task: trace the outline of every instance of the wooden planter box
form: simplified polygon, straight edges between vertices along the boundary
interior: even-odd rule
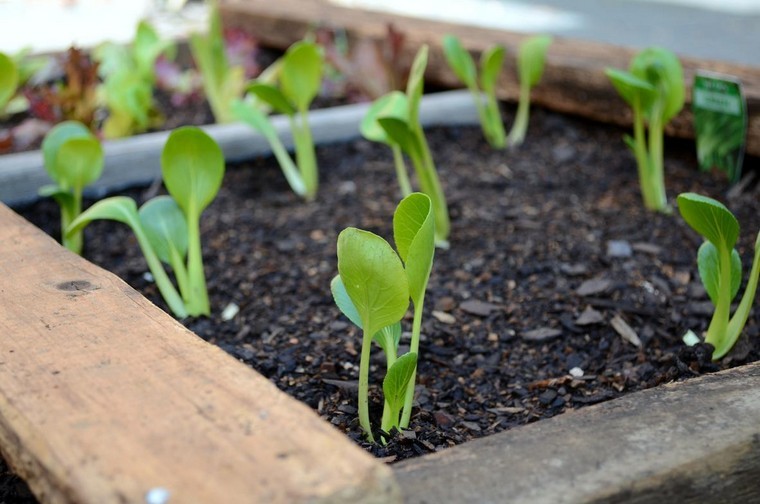
[[[760,423],[760,363],[634,394],[392,466],[373,459],[307,408],[277,389],[267,379],[190,332],[113,275],[66,250],[0,204],[0,268],[4,275],[0,296],[0,450],[42,502],[65,503],[143,502],[150,489],[164,488],[170,492],[169,502],[379,502],[661,502],[664,495],[674,502],[749,502],[760,498]],[[322,130],[342,132],[327,141],[356,134],[356,109],[342,109]],[[32,176],[27,184],[18,166],[6,180],[15,180],[10,199],[41,185]],[[159,156],[129,147],[118,155],[135,167]],[[246,140],[232,140],[228,152],[250,157],[251,132],[246,130]],[[223,2],[226,19],[244,17],[232,7],[250,8],[264,2]],[[134,179],[119,179],[116,169],[108,185],[125,185]],[[141,174],[143,180],[156,176],[156,164]],[[425,99],[426,107],[440,111],[443,105]],[[165,138],[150,140],[159,150]],[[467,93],[454,93],[455,100],[464,100]],[[288,12],[310,16],[306,9]],[[753,115],[753,132],[760,126]],[[39,158],[34,170],[41,173]]]

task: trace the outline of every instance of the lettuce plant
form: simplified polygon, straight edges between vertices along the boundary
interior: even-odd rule
[[[101,90],[109,114],[103,126],[103,133],[106,138],[116,138],[146,131],[159,120],[153,97],[153,89],[156,83],[155,66],[157,60],[162,54],[172,58],[177,48],[172,42],[161,39],[153,28],[146,21],[141,21],[138,25],[134,41],[128,46],[111,43],[103,44],[95,49],[94,54],[99,64],[99,72],[104,80]]]
[[[682,67],[677,57],[671,52],[665,49],[654,47],[645,50],[633,57],[628,72],[616,69],[607,69],[606,73],[617,91],[633,110],[634,137],[626,136],[625,141],[634,154],[637,163],[640,184],[645,207],[651,210],[667,212],[667,198],[665,190],[663,162],[663,141],[665,125],[680,112],[683,106],[685,93]],[[645,123],[648,127],[648,139],[645,133]]]
[[[464,48],[458,38],[452,35],[446,35],[443,40],[443,46],[444,54],[449,65],[460,80],[464,82],[474,98],[484,136],[491,146],[498,149],[503,149],[506,145],[506,136],[496,96],[496,84],[505,56],[505,47],[497,45],[490,48],[481,54],[479,76],[473,58]]]
[[[308,121],[308,112],[310,104],[319,92],[323,71],[323,56],[319,47],[312,42],[302,41],[294,44],[287,50],[278,67],[279,87],[260,79],[249,86],[248,91],[277,112],[287,115],[289,119],[295,148],[296,164],[292,161],[268,118],[259,110],[256,104],[240,100],[234,102],[232,108],[236,117],[262,133],[268,141],[291,187],[298,195],[310,200],[315,199],[318,188],[318,170],[314,145]]]
[[[206,34],[193,34],[190,38],[190,48],[196,64],[203,77],[203,88],[215,119],[219,123],[231,122],[234,118],[231,108],[232,101],[241,97],[245,87],[245,68],[240,65],[230,65],[225,50],[225,45],[219,12],[216,4],[212,2],[210,13],[209,28]]]
[[[739,236],[739,223],[733,214],[721,203],[713,199],[694,193],[681,193],[677,199],[679,211],[686,222],[706,240],[699,248],[697,258],[699,274],[706,291],[715,307],[714,313],[704,340],[714,346],[713,359],[717,360],[726,355],[738,339],[745,325],[754,301],[760,275],[760,231],[755,242],[755,251],[752,266],[744,293],[733,315],[730,314],[731,303],[737,294],[742,281],[742,264],[740,256],[734,247]]]
[[[69,226],[68,234],[79,232],[91,221],[101,219],[114,220],[128,225],[134,232],[158,288],[171,311],[178,317],[208,315],[210,310],[202,259],[199,222],[202,211],[212,202],[219,190],[224,173],[224,160],[222,152],[216,142],[199,128],[184,127],[171,132],[161,156],[162,174],[169,196],[159,196],[147,202],[138,210],[135,201],[130,198],[121,196],[108,198],[95,203]],[[171,266],[179,288],[179,294],[165,271],[162,262]]]
[[[376,342],[385,353],[387,368],[383,383],[384,403],[381,430],[387,433],[394,428],[401,429],[408,428],[411,414],[425,293],[433,262],[435,226],[431,198],[421,193],[412,193],[399,203],[393,218],[394,238],[399,254],[382,238],[370,232],[354,228],[346,228],[338,237],[338,275],[332,281],[331,288],[337,307],[363,331],[358,398],[360,423],[370,441],[375,442],[369,416],[369,361],[372,341]],[[401,321],[408,309],[410,297],[414,307],[414,313],[410,351],[399,357],[397,353],[401,332]]]
[[[508,137],[509,146],[516,146],[522,144],[526,135],[529,121],[530,99],[531,89],[536,86],[542,77],[545,65],[546,53],[552,41],[551,36],[539,35],[530,38],[523,42],[518,49],[517,66],[520,86],[518,106],[515,120]]]
[[[428,57],[428,46],[422,45],[415,58],[410,73],[405,96],[393,92],[381,98],[371,107],[363,121],[362,132],[366,138],[388,144],[392,149],[396,146],[410,158],[422,192],[430,197],[435,217],[436,245],[447,249],[450,224],[447,204],[425,135],[419,120],[419,110],[424,84],[424,74]],[[403,193],[409,192],[408,178],[397,151],[393,151],[399,183]]]
[[[77,254],[81,254],[83,243],[82,233],[66,234],[66,228],[81,214],[82,196],[84,188],[98,179],[102,173],[104,162],[103,150],[100,143],[84,124],[73,121],[67,121],[57,125],[50,130],[44,139],[41,147],[43,153],[44,167],[55,184],[43,186],[38,193],[42,196],[53,197],[61,209],[62,244]]]

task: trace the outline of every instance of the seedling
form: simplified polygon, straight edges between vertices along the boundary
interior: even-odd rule
[[[632,60],[628,72],[609,68],[605,72],[620,95],[632,107],[634,118],[634,138],[626,135],[625,142],[633,152],[637,162],[640,186],[645,207],[651,210],[663,212],[668,211],[664,180],[663,157],[663,133],[665,125],[683,108],[685,94],[682,67],[677,57],[671,52],[665,49],[654,47],[646,49],[635,56]],[[645,121],[648,126],[648,140],[645,134]]]
[[[502,149],[506,146],[506,136],[495,92],[497,79],[501,70],[505,55],[504,47],[496,45],[483,52],[480,59],[480,74],[478,75],[475,63],[471,55],[464,48],[457,37],[450,35],[446,35],[443,40],[443,46],[444,54],[449,65],[460,80],[463,81],[473,96],[483,132],[486,139],[493,148]]]
[[[41,187],[39,192],[41,196],[53,197],[61,209],[62,244],[77,254],[81,254],[83,243],[82,233],[67,234],[66,230],[72,221],[80,215],[84,188],[98,179],[102,173],[104,162],[102,148],[97,138],[81,122],[67,121],[54,126],[46,136],[42,144],[42,149],[45,169],[55,184]]]
[[[109,111],[109,115],[102,127],[105,138],[116,138],[146,131],[160,120],[153,98],[153,89],[156,82],[155,64],[160,55],[164,55],[171,58],[176,51],[176,46],[168,41],[161,40],[155,30],[146,21],[141,21],[138,25],[134,40],[129,47],[107,42],[94,50],[95,57],[99,64],[99,72],[104,80],[101,90],[104,100]]]
[[[539,35],[528,39],[520,45],[517,58],[517,67],[520,86],[518,106],[515,121],[510,131],[507,141],[511,147],[521,145],[524,141],[527,131],[529,120],[531,89],[539,83],[544,71],[546,53],[552,41],[551,36]]]
[[[296,160],[295,165],[278,137],[276,131],[267,117],[252,103],[238,100],[233,103],[233,112],[238,118],[262,133],[269,142],[285,176],[295,193],[309,200],[315,199],[318,188],[318,170],[313,140],[308,121],[308,112],[310,104],[319,92],[323,71],[323,56],[318,46],[310,42],[302,41],[294,44],[287,50],[279,66],[279,87],[260,79],[249,86],[248,91],[280,113],[287,115],[289,119],[295,148]]]
[[[699,247],[697,259],[699,274],[706,291],[715,307],[714,313],[704,340],[714,346],[713,360],[719,359],[728,353],[738,339],[745,325],[754,301],[760,275],[760,231],[756,239],[754,259],[745,290],[740,302],[733,315],[730,315],[731,303],[737,294],[742,280],[742,264],[740,256],[734,247],[739,236],[739,223],[733,214],[721,203],[713,199],[693,193],[682,193],[677,197],[679,211],[686,222],[707,240]]]
[[[190,38],[190,48],[196,64],[203,77],[203,88],[215,119],[219,123],[231,122],[234,118],[231,107],[232,101],[241,97],[245,86],[245,69],[240,65],[230,65],[225,50],[225,46],[219,13],[216,3],[212,1],[208,32],[204,35],[195,33]]]
[[[172,132],[164,148],[161,159],[163,179],[170,196],[159,196],[145,203],[138,212],[136,203],[130,198],[121,196],[108,198],[97,202],[72,223],[68,230],[69,234],[79,232],[93,220],[104,219],[113,220],[127,224],[134,232],[157,286],[168,306],[177,317],[208,315],[210,311],[201,251],[199,220],[202,212],[212,201],[220,188],[224,172],[224,159],[221,150],[214,140],[197,127],[183,127]],[[171,265],[181,294],[175,288],[163,267],[162,262]]]
[[[0,52],[0,116],[4,111],[6,106],[16,92],[19,82],[18,68],[14,60],[6,54]]]
[[[388,144],[392,149],[396,146],[410,158],[422,192],[430,197],[435,217],[436,245],[447,249],[450,224],[447,204],[425,135],[419,120],[419,110],[424,84],[424,72],[427,64],[428,46],[422,45],[414,60],[407,85],[405,99],[393,92],[379,99],[370,109],[362,124],[362,132],[366,138]],[[397,151],[393,152],[399,182],[403,194],[410,190],[405,168]]]
[[[396,210],[393,221],[394,235],[398,253],[382,238],[372,233],[354,228],[346,228],[338,237],[338,275],[332,280],[331,289],[336,303],[342,312],[363,331],[362,346],[359,374],[359,421],[369,440],[375,442],[369,418],[369,361],[372,340],[384,350],[388,370],[382,385],[385,399],[381,428],[386,433],[395,428],[399,429],[408,428],[411,413],[419,346],[424,296],[432,266],[434,251],[435,222],[430,197],[421,193],[413,193],[401,201]],[[414,307],[414,315],[410,351],[398,358],[397,353],[401,330],[400,322],[408,309],[410,297]]]

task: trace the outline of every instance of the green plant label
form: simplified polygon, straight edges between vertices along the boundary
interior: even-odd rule
[[[726,172],[730,181],[734,183],[740,179],[747,128],[747,109],[740,82],[732,77],[699,71],[695,77],[693,89],[693,111],[698,159],[701,170],[719,169]]]

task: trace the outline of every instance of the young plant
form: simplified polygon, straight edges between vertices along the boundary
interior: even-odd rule
[[[737,294],[742,280],[742,264],[740,256],[734,247],[739,236],[739,223],[733,214],[721,203],[713,199],[693,193],[681,193],[677,199],[679,211],[686,222],[707,240],[699,247],[697,259],[699,274],[706,291],[715,307],[714,313],[704,340],[714,346],[713,360],[719,359],[728,353],[738,339],[748,318],[754,299],[760,275],[760,232],[755,243],[755,252],[751,270],[743,296],[733,315],[730,315],[731,303]]]
[[[78,254],[82,253],[83,241],[81,233],[66,234],[67,227],[81,214],[82,196],[84,188],[98,179],[103,171],[104,159],[102,148],[97,138],[81,122],[67,121],[57,125],[49,131],[42,144],[44,167],[55,184],[42,187],[39,191],[39,195],[53,197],[61,209],[61,221],[62,245]]]
[[[508,137],[508,143],[512,147],[522,144],[526,135],[529,121],[530,99],[530,93],[532,88],[537,85],[543,75],[546,53],[552,41],[551,36],[539,35],[528,39],[520,45],[517,58],[517,65],[520,88],[518,106],[515,120]]]
[[[677,57],[671,52],[665,49],[655,47],[646,49],[635,56],[632,60],[628,72],[609,68],[605,72],[620,95],[633,109],[634,137],[626,136],[625,141],[634,154],[637,163],[640,184],[645,207],[653,211],[667,212],[668,208],[664,182],[663,153],[664,126],[683,108],[685,92],[682,67]],[[645,122],[648,127],[648,140],[645,133]]]
[[[19,83],[18,69],[14,59],[0,51],[0,117],[4,113],[6,106],[15,94]]]
[[[107,42],[95,49],[94,54],[99,64],[99,72],[104,80],[101,90],[109,114],[103,126],[103,133],[106,138],[118,138],[146,131],[160,121],[153,97],[153,90],[156,83],[155,64],[160,55],[172,57],[176,51],[176,46],[168,41],[161,40],[155,30],[146,21],[141,21],[138,25],[135,37],[131,45],[125,46]]]
[[[203,77],[203,87],[214,117],[218,123],[224,123],[231,122],[234,118],[231,108],[232,101],[241,97],[245,86],[245,69],[240,65],[230,65],[226,53],[219,11],[216,4],[212,1],[208,32],[204,35],[195,33],[190,38],[190,48],[196,64]]]
[[[425,135],[419,120],[419,108],[423,90],[424,76],[428,55],[428,46],[422,45],[414,60],[407,85],[405,99],[406,109],[402,98],[392,92],[392,98],[383,97],[379,98],[380,104],[374,104],[363,121],[363,132],[368,139],[386,143],[392,147],[397,146],[410,157],[422,192],[430,197],[435,217],[436,245],[447,249],[450,224],[447,204]],[[402,171],[398,154],[393,152],[402,192],[408,190],[405,167]],[[378,132],[378,127],[383,129],[384,134]]]
[[[506,145],[506,136],[497,98],[495,94],[497,81],[505,56],[505,50],[503,46],[496,45],[483,52],[480,59],[480,73],[479,76],[473,58],[464,48],[458,38],[452,35],[446,35],[443,40],[443,46],[444,54],[449,65],[459,79],[463,81],[473,96],[484,135],[489,144],[496,149],[503,149]]]
[[[252,103],[239,100],[235,101],[232,108],[235,116],[260,132],[266,137],[291,187],[298,195],[310,200],[315,199],[318,188],[318,170],[314,145],[308,121],[308,112],[310,104],[319,92],[323,71],[323,56],[318,46],[310,42],[302,41],[294,44],[288,49],[279,64],[279,87],[260,79],[249,86],[248,91],[278,112],[287,115],[289,119],[295,148],[296,160],[295,165],[287,153],[269,119]]]
[[[201,251],[199,219],[202,212],[217,195],[224,173],[224,159],[221,150],[214,140],[197,127],[183,127],[172,132],[163,150],[161,160],[163,179],[170,196],[159,196],[145,203],[138,212],[136,203],[129,197],[112,197],[97,202],[74,221],[67,230],[69,234],[79,232],[93,220],[104,219],[113,220],[127,224],[134,232],[158,288],[170,309],[177,317],[209,315],[210,311]],[[181,296],[177,291],[163,267],[162,262],[171,265]]]
[[[385,353],[387,369],[383,383],[384,403],[381,430],[386,433],[394,429],[408,428],[412,407],[425,292],[432,267],[434,252],[435,222],[430,198],[422,193],[412,193],[400,202],[393,217],[394,238],[399,254],[382,238],[372,233],[354,228],[346,228],[338,237],[338,275],[332,280],[331,289],[336,303],[341,311],[363,331],[359,384],[359,420],[370,442],[375,440],[369,418],[369,360],[372,341],[376,342]],[[401,320],[407,311],[410,297],[414,307],[414,315],[410,351],[398,358],[397,353],[401,332]]]

